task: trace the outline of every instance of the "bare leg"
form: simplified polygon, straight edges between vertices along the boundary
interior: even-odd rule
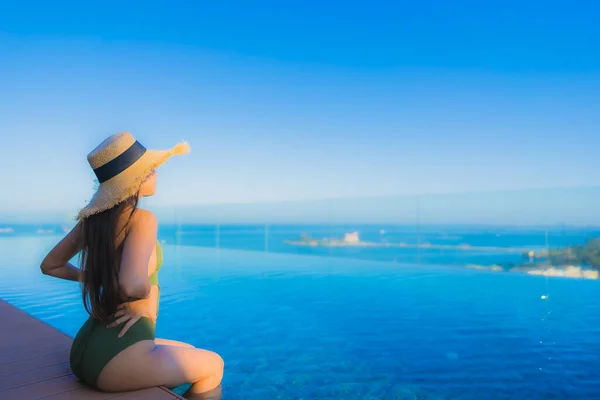
[[[193,345],[183,342],[172,340],[167,339],[155,338],[154,342],[158,345],[167,345],[181,347],[191,348],[195,348]]]
[[[192,385],[183,395],[183,397],[189,400],[217,400],[221,399],[222,393],[222,388],[220,384],[216,388],[203,393],[193,393]],[[158,345],[168,345],[180,347],[191,348],[196,348],[192,345],[184,342],[166,339],[156,338],[154,342]]]
[[[215,399],[216,392],[210,392],[218,388],[222,379],[224,362],[219,355],[211,351],[185,346],[180,341],[178,345],[170,345],[156,344],[151,340],[139,342],[124,350],[111,360],[102,371],[98,380],[98,385],[101,390],[108,391],[125,391],[145,388],[162,385],[169,387],[174,387],[188,383],[193,383],[186,395],[195,395],[194,399],[201,399],[200,394],[211,396]],[[204,397],[205,400],[212,397]]]

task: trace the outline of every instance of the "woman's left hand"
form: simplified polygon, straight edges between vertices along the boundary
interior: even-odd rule
[[[156,322],[156,316],[149,313],[140,313],[135,311],[131,308],[130,303],[123,303],[119,305],[117,311],[114,315],[115,320],[106,326],[109,328],[113,328],[126,322],[120,332],[119,331],[118,337],[122,337],[140,318],[145,317],[151,318],[153,322]]]
[[[157,304],[157,287],[153,286],[151,290],[151,295],[146,299],[142,299],[130,302],[126,302],[119,305],[113,317],[114,321],[107,325],[109,329],[125,323],[118,335],[118,337],[122,337],[140,318],[145,317],[149,318],[156,324]]]

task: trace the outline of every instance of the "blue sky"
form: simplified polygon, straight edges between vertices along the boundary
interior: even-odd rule
[[[192,144],[192,154],[169,162],[160,172],[158,193],[148,206],[169,207],[184,205],[294,201],[317,199],[562,187],[595,186],[599,184],[598,150],[600,143],[600,25],[596,21],[600,7],[590,2],[386,2],[296,1],[188,2],[174,6],[166,2],[104,2],[93,5],[59,2],[26,2],[0,5],[0,168],[8,173],[0,174],[0,210],[61,210],[74,213],[92,195],[93,175],[84,156],[109,134],[128,129],[147,147],[166,148],[183,138]],[[592,208],[580,210],[579,220]],[[565,202],[571,191],[562,190]]]

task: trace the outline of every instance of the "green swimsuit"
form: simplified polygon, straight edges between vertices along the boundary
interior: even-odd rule
[[[70,354],[70,363],[73,373],[81,380],[97,388],[97,380],[103,369],[112,358],[128,347],[140,341],[155,339],[155,325],[150,318],[142,317],[121,338],[117,337],[121,327],[106,328],[107,323],[93,318],[90,316],[78,332],[73,342]],[[150,285],[158,285],[158,272],[162,264],[163,255],[160,243],[157,241],[156,251],[157,255],[156,272],[149,277]]]

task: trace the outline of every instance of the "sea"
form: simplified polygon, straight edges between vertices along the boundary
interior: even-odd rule
[[[161,303],[156,335],[186,342],[218,352],[225,361],[223,399],[551,399],[600,399],[600,308],[596,299],[600,290],[599,281],[470,269],[468,265],[518,264],[524,262],[523,253],[510,248],[537,250],[579,244],[600,235],[600,229],[581,227],[318,225],[216,225],[184,224],[160,226],[159,235],[166,256],[160,273]],[[68,228],[59,225],[0,225],[0,295],[3,299],[73,336],[87,317],[82,307],[79,284],[41,275],[38,264]],[[307,247],[288,244],[305,234],[317,239],[338,238],[355,231],[363,242],[450,245],[457,248],[345,247]],[[496,249],[477,250],[477,245]],[[183,393],[186,385],[175,389]]]
[[[294,225],[238,224],[221,225],[213,224],[165,224],[160,226],[158,236],[162,243],[179,246],[190,246],[228,250],[240,250],[301,255],[352,258],[364,260],[412,264],[470,265],[519,264],[525,262],[522,249],[536,251],[582,244],[591,239],[600,236],[600,227],[546,226],[532,227],[468,225],[432,225],[424,226],[402,225],[318,225],[298,224]],[[68,231],[69,227],[57,224],[35,225],[0,225],[0,238],[30,236],[40,237],[58,235]],[[361,241],[378,244],[378,246],[299,246],[288,243],[299,240],[302,234],[317,239],[343,239],[345,234],[357,232]],[[384,245],[401,243],[413,245],[406,248]],[[426,244],[447,246],[456,248],[427,248]],[[498,251],[479,250],[478,247],[495,247]],[[470,246],[461,248],[462,244]]]

